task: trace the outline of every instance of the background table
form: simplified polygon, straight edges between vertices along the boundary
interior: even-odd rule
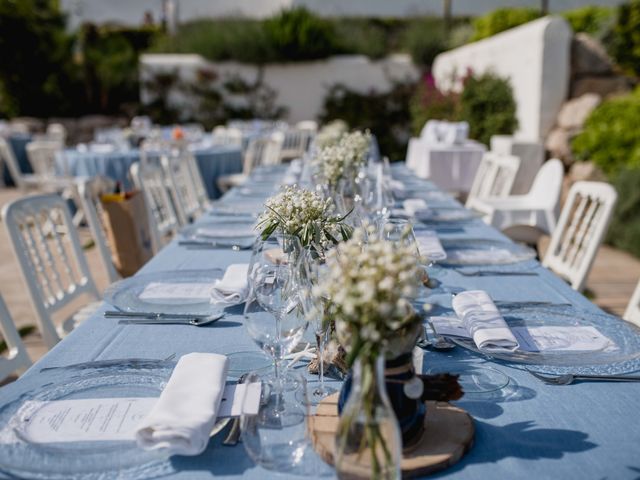
[[[129,169],[132,164],[140,160],[140,152],[136,149],[123,151],[105,152],[80,151],[76,149],[68,149],[56,159],[57,169],[61,173],[66,171],[73,176],[89,176],[104,175],[122,183],[125,189],[133,188],[129,177]],[[242,172],[242,154],[239,148],[224,146],[211,146],[206,148],[194,150],[194,153],[210,198],[214,199],[220,197],[221,193],[216,182],[219,176]]]
[[[468,193],[470,189],[478,167],[486,150],[486,146],[471,140],[463,144],[446,144],[430,143],[421,138],[412,138],[409,143],[405,162],[407,167],[414,171],[418,177],[430,180],[444,191]]]
[[[463,480],[482,479],[556,478],[561,479],[636,479],[640,473],[640,417],[637,413],[640,383],[580,383],[569,386],[552,386],[543,384],[523,369],[491,361],[460,348],[447,352],[425,351],[423,367],[426,372],[433,366],[463,364],[490,366],[510,376],[510,384],[502,390],[489,394],[468,395],[455,403],[470,412],[475,420],[476,436],[474,446],[458,465],[429,478],[444,477]],[[0,405],[45,366],[65,365],[84,361],[138,357],[162,359],[172,354],[181,355],[194,351],[226,353],[257,349],[244,330],[241,308],[235,306],[223,320],[205,327],[178,326],[120,325],[117,320],[102,318],[103,307],[55,347],[20,380],[0,390]],[[485,289],[496,299],[515,301],[531,300],[573,303],[577,308],[601,314],[598,308],[537,262],[531,261],[536,277],[465,277],[453,270],[446,270],[446,283],[470,289]],[[175,474],[163,478],[193,480],[220,478],[237,479],[256,479],[273,478],[274,474],[254,465],[245,452],[241,444],[233,448],[223,447],[219,435],[211,442],[205,453],[197,457],[174,457]],[[226,268],[229,264],[249,261],[250,252],[223,250],[188,250],[173,241],[143,268],[142,273],[168,270]],[[507,240],[500,233],[479,221],[467,224],[460,232],[443,234],[447,238],[479,238]],[[305,464],[308,478],[330,475],[330,471],[311,452]],[[393,165],[394,172],[403,171],[404,165]],[[231,202],[238,192],[231,192],[227,197]],[[430,300],[446,302],[445,295]],[[199,222],[205,222],[210,217],[205,214]]]

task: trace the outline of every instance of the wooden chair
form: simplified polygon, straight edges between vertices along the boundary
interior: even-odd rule
[[[53,315],[72,302],[86,294],[97,302],[100,298],[99,293],[92,277],[67,205],[64,199],[54,194],[25,197],[10,203],[3,208],[2,217],[15,255],[17,259],[29,292],[32,303],[37,315],[39,327],[46,345],[51,348],[67,333],[80,323],[97,304],[92,305],[67,319],[57,328],[54,323]]]
[[[7,354],[0,356],[0,381],[5,379],[14,373],[23,373],[32,363],[9,312],[2,295],[0,295],[0,331],[7,347]]]
[[[476,205],[482,205],[477,201],[483,199],[507,196],[510,192],[512,187],[520,165],[520,158],[510,155],[498,155],[487,151],[484,155],[473,181],[466,203],[467,208],[475,209]]]
[[[193,175],[193,167],[189,164],[193,163],[193,155],[185,149],[179,151],[175,151],[168,155],[163,155],[161,162],[178,218],[181,225],[185,225],[190,223],[198,217],[203,211],[198,192],[198,187]],[[202,181],[200,178],[200,188],[203,188]]]
[[[315,132],[308,130],[295,128],[297,129],[288,129],[284,134],[283,142],[280,153],[281,160],[291,160],[296,158],[300,158],[304,155],[315,136]]]
[[[140,163],[133,163],[130,168],[130,173],[136,187],[143,192],[147,208],[150,228],[154,253],[157,253],[178,231],[180,224],[175,208],[172,202],[163,170],[159,166],[149,165],[143,168]]]
[[[212,141],[214,145],[225,146],[233,146],[241,148],[243,141],[243,134],[241,130],[237,128],[231,128],[223,126],[218,126],[213,129],[212,134]]]
[[[637,325],[640,326],[640,282],[639,282],[633,294],[626,310],[622,318]]]
[[[549,268],[557,274],[567,280],[576,291],[583,291],[587,277],[609,224],[617,198],[616,192],[611,185],[601,182],[576,182],[571,188],[557,225],[551,237],[548,249],[543,260],[543,265]]]
[[[78,180],[78,189],[83,210],[86,216],[87,222],[104,267],[108,275],[110,284],[121,279],[114,266],[112,259],[112,252],[107,237],[106,229],[103,223],[103,212],[102,203],[100,199],[103,194],[114,192],[116,182],[109,178],[103,176],[99,176],[89,179],[85,178]]]

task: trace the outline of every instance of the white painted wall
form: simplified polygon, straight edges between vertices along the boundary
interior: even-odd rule
[[[475,73],[493,72],[510,80],[517,105],[517,115],[520,126],[515,136],[530,140],[543,139],[553,126],[559,111],[568,94],[570,67],[570,49],[572,34],[571,28],[565,20],[559,17],[545,17],[485,39],[444,53],[436,57],[433,67],[433,72],[437,87],[444,91],[461,89],[460,78],[470,69]]]
[[[408,55],[393,55],[381,60],[373,61],[363,55],[334,56],[326,60],[285,64],[270,64],[264,67],[264,82],[277,92],[276,104],[284,106],[288,109],[288,120],[293,122],[316,118],[321,111],[324,99],[330,87],[339,83],[350,89],[364,94],[371,91],[384,92],[389,91],[394,81],[414,81],[418,79],[419,72]],[[194,79],[197,71],[204,68],[215,71],[221,81],[226,77],[237,75],[249,82],[254,82],[259,73],[258,67],[234,62],[224,62],[212,63],[197,55],[157,54],[144,54],[140,59],[143,84],[145,79],[154,72],[166,72],[177,71],[181,78],[186,81]],[[178,105],[186,100],[174,94],[169,98]],[[143,90],[140,95],[143,102],[149,101],[149,94]]]

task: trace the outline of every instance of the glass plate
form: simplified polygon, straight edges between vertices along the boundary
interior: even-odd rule
[[[454,240],[442,240],[442,244],[447,254],[447,259],[440,262],[441,264],[456,265],[498,265],[511,264],[533,259],[536,257],[536,252],[529,248],[515,243],[484,239],[458,239]]]
[[[462,388],[465,395],[487,393],[499,390],[507,386],[511,379],[505,374],[494,368],[469,364],[457,364],[453,363],[430,368],[427,372],[429,374],[450,373],[459,375],[458,381]]]
[[[616,349],[585,352],[564,352],[560,351],[532,352],[518,350],[505,353],[491,353],[480,351],[472,340],[455,338],[450,339],[463,347],[485,356],[516,364],[526,364],[528,368],[554,374],[571,373],[597,374],[601,375],[632,372],[640,369],[640,328],[615,316],[588,312],[571,308],[535,308],[512,309],[502,314],[509,327],[570,326],[592,326],[614,343]]]
[[[233,243],[245,248],[252,246],[258,233],[254,228],[254,222],[238,221],[231,221],[227,222],[208,222],[189,225],[185,227],[180,231],[180,235],[185,239],[190,240],[207,242],[216,241],[227,243]]]
[[[23,433],[25,420],[35,413],[38,404],[25,404],[26,400],[41,401],[123,397],[159,397],[176,363],[170,362],[125,362],[121,364],[94,368],[89,363],[83,369],[62,369],[31,377],[19,382],[8,397],[3,397],[3,405],[0,409],[0,462],[0,474],[7,474],[13,478],[83,480],[130,479],[153,478],[175,472],[166,452],[156,451],[146,451],[138,448],[135,441],[111,441],[36,443],[31,441]]]
[[[421,211],[416,214],[416,220],[428,224],[435,223],[466,222],[480,218],[479,217],[478,213],[468,209],[456,207],[454,208],[443,208],[431,209],[427,211]]]
[[[154,312],[184,314],[209,315],[222,312],[221,308],[211,304],[209,298],[181,299],[143,300],[138,297],[150,283],[205,283],[213,285],[217,279],[221,279],[224,274],[223,269],[213,269],[209,270],[192,270],[159,272],[137,275],[114,283],[108,287],[104,293],[104,300],[112,305],[117,309],[127,312]]]

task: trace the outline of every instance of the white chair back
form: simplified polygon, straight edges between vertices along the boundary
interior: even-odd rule
[[[200,211],[203,212],[209,207],[210,202],[208,193],[196,157],[191,152],[187,152],[187,156],[186,159],[190,174],[195,195],[200,206]]]
[[[26,187],[24,176],[12,148],[5,138],[0,137],[0,160],[2,160],[6,166],[16,186],[21,189],[25,189]]]
[[[306,130],[315,133],[318,131],[318,124],[316,121],[312,120],[306,120],[298,122],[295,126],[295,128],[301,130]]]
[[[284,133],[284,137],[280,155],[282,159],[290,159],[301,158],[308,149],[315,136],[314,132],[310,130],[294,129],[289,129]]]
[[[212,134],[212,140],[214,145],[229,146],[233,146],[242,147],[243,134],[241,130],[237,128],[221,126],[218,126],[213,129]]]
[[[161,161],[172,199],[175,206],[179,221],[181,225],[185,225],[191,222],[202,213],[202,207],[198,195],[193,177],[192,170],[190,166],[192,154],[185,149],[178,151],[174,151],[167,155],[163,155]]]
[[[571,188],[557,225],[551,237],[549,246],[544,258],[543,264],[568,281],[575,290],[582,291],[599,247],[606,232],[617,198],[617,194],[611,185],[601,182],[576,182]]]
[[[7,347],[7,354],[0,356],[0,381],[5,379],[14,372],[21,373],[33,364],[30,359],[2,296],[0,294],[0,331]]]
[[[639,282],[633,294],[626,310],[622,318],[637,325],[640,326],[640,282]]]
[[[43,178],[54,178],[56,175],[56,154],[62,151],[61,145],[58,141],[48,140],[40,140],[29,142],[26,146],[27,156],[35,174]],[[66,174],[68,172],[62,172]]]
[[[519,168],[520,162],[520,158],[510,155],[497,155],[489,152],[484,155],[472,184],[470,192],[467,201],[467,207],[472,208],[474,199],[481,199],[507,196],[510,192]]]
[[[66,143],[67,135],[67,131],[65,127],[60,123],[50,123],[47,127],[46,136],[53,141],[58,142],[63,147]]]
[[[148,165],[143,168],[140,163],[133,163],[130,168],[130,173],[136,187],[143,192],[147,208],[154,252],[157,253],[170,239],[177,231],[180,225],[177,214],[169,193],[165,176],[161,168],[153,165]]]
[[[284,140],[284,134],[281,132],[275,132],[269,136],[258,138],[251,141],[244,158],[243,174],[248,175],[255,167],[263,165],[276,165],[280,163],[281,159],[281,151]]]
[[[100,298],[92,277],[66,202],[58,195],[50,194],[25,197],[10,203],[3,208],[2,217],[15,255],[17,259],[28,288],[33,306],[36,311],[39,325],[45,344],[50,348],[58,342],[62,334],[71,330],[76,324],[66,323],[57,329],[52,318],[53,314],[84,294],[88,294],[96,300]]]
[[[103,176],[100,176],[89,179],[86,178],[78,180],[78,189],[81,202],[93,238],[101,258],[104,267],[108,275],[109,282],[113,283],[121,278],[114,266],[112,259],[112,251],[110,247],[104,223],[104,212],[101,200],[101,195],[114,192],[116,182],[109,178]]]

